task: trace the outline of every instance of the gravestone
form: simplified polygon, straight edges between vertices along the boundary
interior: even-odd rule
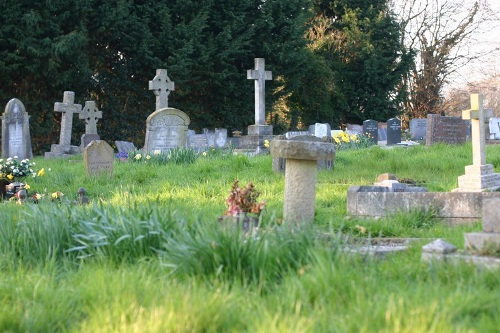
[[[59,144],[51,144],[51,151],[44,154],[46,158],[67,156],[81,153],[80,147],[71,145],[73,115],[81,113],[82,107],[80,104],[74,104],[74,99],[75,93],[71,91],[65,91],[64,93],[63,102],[54,102],[54,112],[62,112],[61,120],[60,139]]]
[[[150,152],[158,150],[165,152],[173,148],[187,148],[187,136],[188,126],[190,122],[189,116],[180,110],[173,108],[164,108],[154,112],[146,119],[146,134],[144,152]]]
[[[401,143],[401,120],[400,120],[396,118],[392,118],[387,121],[387,145],[392,145],[396,144]]]
[[[208,144],[207,135],[205,134],[191,134],[187,136],[187,144],[188,148],[192,148],[193,149],[197,152],[204,151],[208,148]]]
[[[427,133],[427,119],[421,119],[415,118],[410,120],[410,132],[413,139],[414,140],[418,141],[422,141],[426,139]]]
[[[467,122],[459,117],[442,116],[434,114],[427,115],[427,126],[426,145],[429,146],[438,143],[457,144],[461,144],[465,143],[467,135]]]
[[[88,145],[84,148],[83,155],[86,174],[88,176],[92,176],[107,175],[112,176],[113,174],[114,152],[113,148],[105,141],[101,140],[93,141]]]
[[[500,252],[500,198],[485,198],[483,201],[482,220],[483,224],[483,232],[466,233],[464,234],[465,242],[465,248],[481,254],[487,253],[491,255]]]
[[[492,140],[500,140],[500,118],[495,117],[491,117],[489,120],[489,130],[490,136],[488,137]]]
[[[492,116],[492,111],[483,109],[483,95],[479,94],[471,94],[471,109],[462,111],[462,115],[463,119],[470,120],[471,124],[472,149],[473,157],[473,164],[465,167],[465,175],[458,177],[458,188],[454,191],[482,191],[495,190],[500,188],[500,174],[494,173],[494,167],[490,164],[486,164],[485,133],[485,119]]]
[[[228,138],[227,129],[225,128],[215,128],[215,147],[218,148],[223,148],[226,146],[227,142],[227,136]]]
[[[369,137],[371,142],[375,144],[379,143],[378,142],[378,122],[374,120],[365,120],[363,123],[363,134]]]
[[[378,141],[387,141],[387,123],[379,122],[378,123]]]
[[[88,145],[91,141],[96,140],[101,140],[97,132],[97,125],[98,119],[102,119],[102,111],[98,110],[96,106],[94,101],[86,101],[85,106],[79,114],[79,119],[85,120],[85,132],[82,136],[81,140],[82,144],[82,149]]]
[[[2,158],[5,158],[17,156],[20,160],[33,158],[29,125],[29,119],[30,117],[26,111],[23,103],[19,100],[14,98],[9,101],[6,106],[5,111],[1,117],[2,123]]]
[[[168,97],[171,91],[175,91],[175,83],[171,81],[167,74],[167,69],[156,69],[156,75],[153,80],[149,81],[149,90],[153,90],[153,91],[156,96],[156,110],[162,109],[164,108],[168,108]]]
[[[363,127],[362,125],[352,124],[347,124],[346,129],[346,133],[350,135],[362,135],[363,133]]]
[[[204,133],[207,139],[207,143],[208,147],[215,147],[215,131],[204,128],[203,131],[203,135]]]
[[[119,153],[125,153],[127,154],[132,151],[136,151],[137,150],[135,146],[132,142],[124,141],[115,141],[115,144]]]
[[[297,136],[306,135],[310,135],[312,134],[308,131],[290,131],[285,134],[285,135],[287,139]]]
[[[327,137],[331,137],[331,126],[327,123],[316,123],[314,126],[314,130],[313,134],[317,137],[320,138]]]

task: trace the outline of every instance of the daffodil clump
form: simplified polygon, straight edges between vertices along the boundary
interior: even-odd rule
[[[17,156],[10,157],[5,160],[0,158],[0,179],[11,181],[18,181],[29,176],[35,177],[43,175],[44,171],[42,168],[40,171],[34,170],[35,162],[32,162],[28,159],[19,160]]]
[[[129,153],[128,161],[143,163],[164,164],[170,163],[181,164],[186,164],[193,163],[196,159],[198,154],[192,149],[186,148],[175,148],[168,151],[155,150],[151,152],[134,151]]]
[[[337,150],[343,150],[363,148],[370,146],[371,144],[370,138],[367,136],[359,134],[349,134],[344,131],[339,133],[338,133],[333,136],[333,141]]]

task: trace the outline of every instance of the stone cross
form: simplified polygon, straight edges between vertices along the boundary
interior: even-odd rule
[[[153,91],[156,96],[156,110],[162,109],[164,108],[168,108],[168,96],[170,92],[175,90],[175,84],[171,81],[167,75],[167,69],[156,69],[156,75],[153,79],[149,81],[149,90],[153,90]]]
[[[272,80],[272,71],[265,71],[265,58],[255,58],[255,70],[247,70],[247,79],[251,79],[255,80],[255,125],[265,125],[265,80]]]
[[[98,119],[102,119],[102,111],[99,111],[95,105],[95,101],[86,101],[83,109],[79,115],[79,119],[85,120],[86,127],[85,130],[85,134],[97,134],[97,125]]]
[[[61,125],[60,140],[60,146],[70,146],[71,142],[71,138],[73,117],[73,113],[80,113],[82,106],[79,104],[74,104],[74,97],[75,93],[71,91],[65,91],[64,93],[63,102],[55,102],[54,107],[54,111],[62,113]]]
[[[485,137],[485,131],[484,127],[485,119],[492,117],[492,110],[485,110],[483,106],[483,94],[471,94],[471,109],[462,111],[462,118],[471,121],[471,137],[473,153],[473,165],[477,166],[486,165]]]

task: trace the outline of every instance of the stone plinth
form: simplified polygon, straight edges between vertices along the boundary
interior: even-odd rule
[[[482,253],[500,253],[500,202],[500,198],[489,198],[484,200],[482,208],[483,216],[483,232],[468,233],[464,234],[465,242],[465,247],[470,250]]]
[[[322,160],[333,159],[335,154],[335,148],[333,143],[313,141],[308,141],[306,136],[301,136],[287,140],[275,140],[271,141],[270,146],[271,155],[275,158],[286,158],[284,209],[283,217],[285,222],[295,224],[303,222],[311,222],[314,218],[315,193],[317,161]]]

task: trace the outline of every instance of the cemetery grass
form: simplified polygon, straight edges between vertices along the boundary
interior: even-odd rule
[[[31,190],[44,194],[39,204],[17,205],[11,202],[1,202],[0,231],[0,331],[15,332],[225,332],[446,332],[493,332],[499,327],[500,277],[497,271],[480,270],[467,264],[448,265],[441,263],[420,263],[420,247],[432,238],[440,237],[463,248],[463,232],[482,229],[479,222],[464,226],[447,227],[428,212],[415,211],[408,214],[397,214],[378,221],[346,219],[345,214],[347,188],[351,185],[369,185],[380,173],[390,172],[436,191],[449,191],[457,186],[456,180],[472,159],[470,146],[438,146],[387,150],[376,147],[338,152],[334,170],[318,172],[315,221],[311,227],[293,232],[281,224],[284,186],[284,175],[272,172],[270,156],[216,156],[198,159],[190,164],[115,163],[113,179],[84,177],[82,161],[36,159],[37,165],[46,169],[46,176],[29,180]],[[224,203],[234,178],[244,183],[252,181],[267,203],[258,239],[246,237],[238,230],[220,227],[216,219],[226,210]],[[399,253],[382,260],[343,253],[345,241],[379,237],[420,237],[406,253]],[[84,208],[72,204],[79,186],[87,188],[90,204]],[[487,146],[488,162],[500,168],[500,147]],[[56,191],[64,192],[62,200],[49,201],[50,194]]]

